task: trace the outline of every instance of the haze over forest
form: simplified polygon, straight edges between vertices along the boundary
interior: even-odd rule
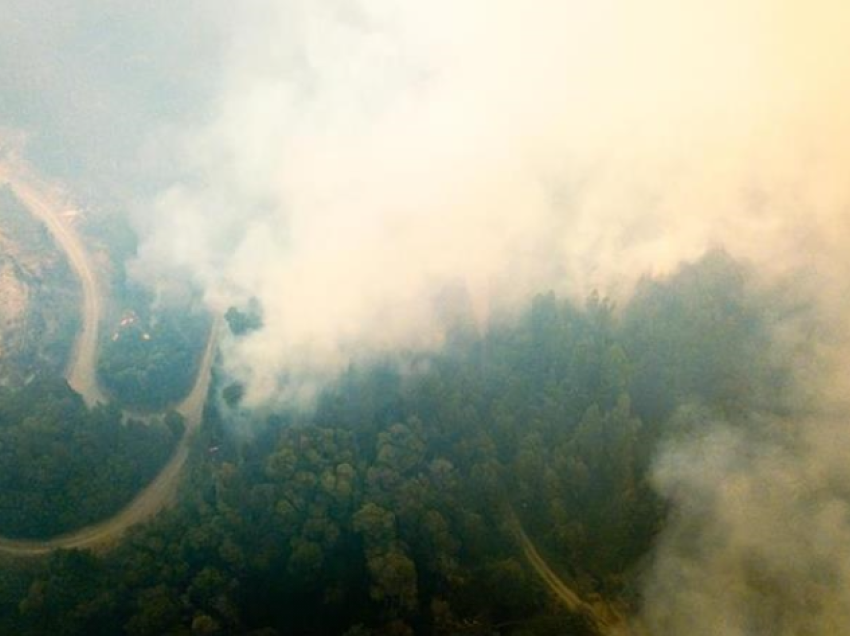
[[[165,2],[5,0],[0,27],[0,634],[472,634],[833,635],[850,630],[850,375],[850,88],[849,10],[838,0],[485,1],[277,0]]]

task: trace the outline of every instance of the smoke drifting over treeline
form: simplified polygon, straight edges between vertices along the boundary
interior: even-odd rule
[[[841,35],[848,16],[836,4],[755,3],[608,3],[541,2],[530,7],[511,2],[429,3],[428,7],[395,2],[253,3],[235,13],[214,117],[179,139],[189,178],[164,193],[139,219],[145,239],[137,270],[149,276],[182,268],[206,290],[211,304],[220,307],[258,297],[265,312],[265,328],[233,349],[228,359],[231,370],[249,383],[249,401],[261,402],[281,393],[280,376],[286,372],[290,384],[345,363],[354,351],[432,345],[441,337],[433,300],[443,285],[464,286],[481,321],[491,309],[553,284],[580,296],[594,288],[621,295],[637,275],[668,272],[679,262],[718,245],[772,269],[806,268],[834,292],[845,280],[848,227],[846,165],[848,95],[841,82],[850,66]]]
[[[807,422],[780,444],[767,423],[749,440],[707,421],[705,441],[671,446],[658,461],[657,484],[677,505],[648,578],[646,619],[656,634],[832,634],[850,622],[847,501],[833,487],[847,478],[849,435],[840,399],[850,287],[850,56],[846,44],[850,11],[838,0],[603,1],[598,2],[485,0],[416,2],[382,0],[254,1],[230,8],[207,2],[193,10],[216,13],[222,68],[204,115],[156,148],[176,167],[173,185],[138,207],[133,219],[143,239],[133,273],[156,286],[180,273],[200,286],[214,311],[260,301],[264,328],[226,347],[226,370],[246,385],[249,406],[304,395],[358,354],[435,347],[442,341],[444,288],[463,289],[480,324],[534,292],[553,287],[580,298],[594,289],[621,299],[642,274],[660,275],[716,246],[751,262],[768,281],[793,281],[815,306],[831,348],[816,365],[832,415]],[[203,61],[181,57],[173,62],[183,70]],[[156,14],[167,26],[168,10]]]

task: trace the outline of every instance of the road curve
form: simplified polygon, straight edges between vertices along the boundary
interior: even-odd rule
[[[177,490],[181,473],[188,456],[190,439],[201,423],[211,377],[211,370],[215,355],[220,323],[217,319],[211,330],[195,383],[190,393],[176,409],[184,418],[186,429],[171,458],[154,480],[139,493],[128,505],[115,515],[101,522],[64,535],[45,540],[17,540],[0,538],[0,552],[17,556],[39,556],[57,549],[100,549],[107,548],[116,543],[127,529],[150,518],[174,500]]]
[[[103,309],[97,278],[91,265],[89,255],[74,228],[62,220],[61,198],[52,188],[42,182],[18,161],[0,162],[0,184],[8,185],[14,194],[35,217],[44,224],[54,239],[67,255],[70,264],[80,281],[83,296],[82,325],[66,370],[66,377],[70,386],[82,396],[88,406],[107,401],[97,382],[96,366],[97,362],[98,331]]]
[[[0,537],[0,554],[23,557],[42,555],[58,549],[105,549],[116,543],[128,528],[150,518],[174,500],[182,470],[188,457],[190,440],[202,421],[222,319],[216,319],[211,328],[193,388],[175,410],[183,416],[186,428],[170,459],[153,481],[140,491],[130,503],[112,517],[76,531],[45,540],[17,540]],[[102,311],[102,304],[95,275],[87,252],[73,228],[62,222],[58,196],[21,166],[0,160],[0,183],[6,183],[33,215],[45,224],[58,243],[66,252],[73,268],[79,277],[83,290],[83,325],[65,374],[71,387],[81,394],[88,405],[107,401],[97,384],[96,366],[99,323]]]

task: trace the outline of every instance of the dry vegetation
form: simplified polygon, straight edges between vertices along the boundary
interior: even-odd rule
[[[56,249],[47,231],[29,216],[8,188],[0,188],[0,288],[0,380],[3,384],[18,383],[31,377],[37,370],[58,371],[63,368],[72,344],[77,325],[79,296],[78,286],[61,252]]]

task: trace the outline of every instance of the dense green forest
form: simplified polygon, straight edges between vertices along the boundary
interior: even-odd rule
[[[106,518],[115,513],[155,476],[170,455],[176,441],[182,433],[182,423],[176,415],[146,423],[131,420],[122,424],[122,413],[114,406],[100,406],[89,412],[80,397],[71,390],[63,380],[44,378],[17,390],[0,387],[0,536],[20,538],[40,538],[54,536]]]
[[[190,391],[196,375],[198,363],[203,351],[210,318],[203,313],[170,306],[154,310],[147,295],[124,290],[116,303],[123,311],[110,319],[112,324],[105,330],[98,361],[98,376],[102,385],[116,401],[129,408],[144,411],[157,411],[178,402]]]
[[[638,603],[635,581],[643,558],[665,520],[666,509],[647,482],[654,451],[663,439],[693,434],[712,417],[744,427],[752,410],[786,410],[798,407],[790,372],[771,361],[771,325],[782,316],[775,301],[756,287],[753,274],[722,253],[713,253],[667,279],[642,281],[629,305],[619,308],[594,295],[580,305],[549,294],[537,297],[521,316],[493,324],[482,336],[460,323],[441,353],[378,360],[353,366],[324,391],[315,409],[265,415],[250,435],[229,425],[239,407],[237,390],[228,402],[211,400],[193,450],[179,505],[148,525],[134,529],[124,543],[106,555],[62,551],[41,562],[7,562],[0,574],[0,633],[76,635],[344,634],[348,636],[430,634],[581,636],[590,632],[582,617],[570,615],[549,594],[524,559],[510,521],[514,512],[555,571],[584,595]]]

